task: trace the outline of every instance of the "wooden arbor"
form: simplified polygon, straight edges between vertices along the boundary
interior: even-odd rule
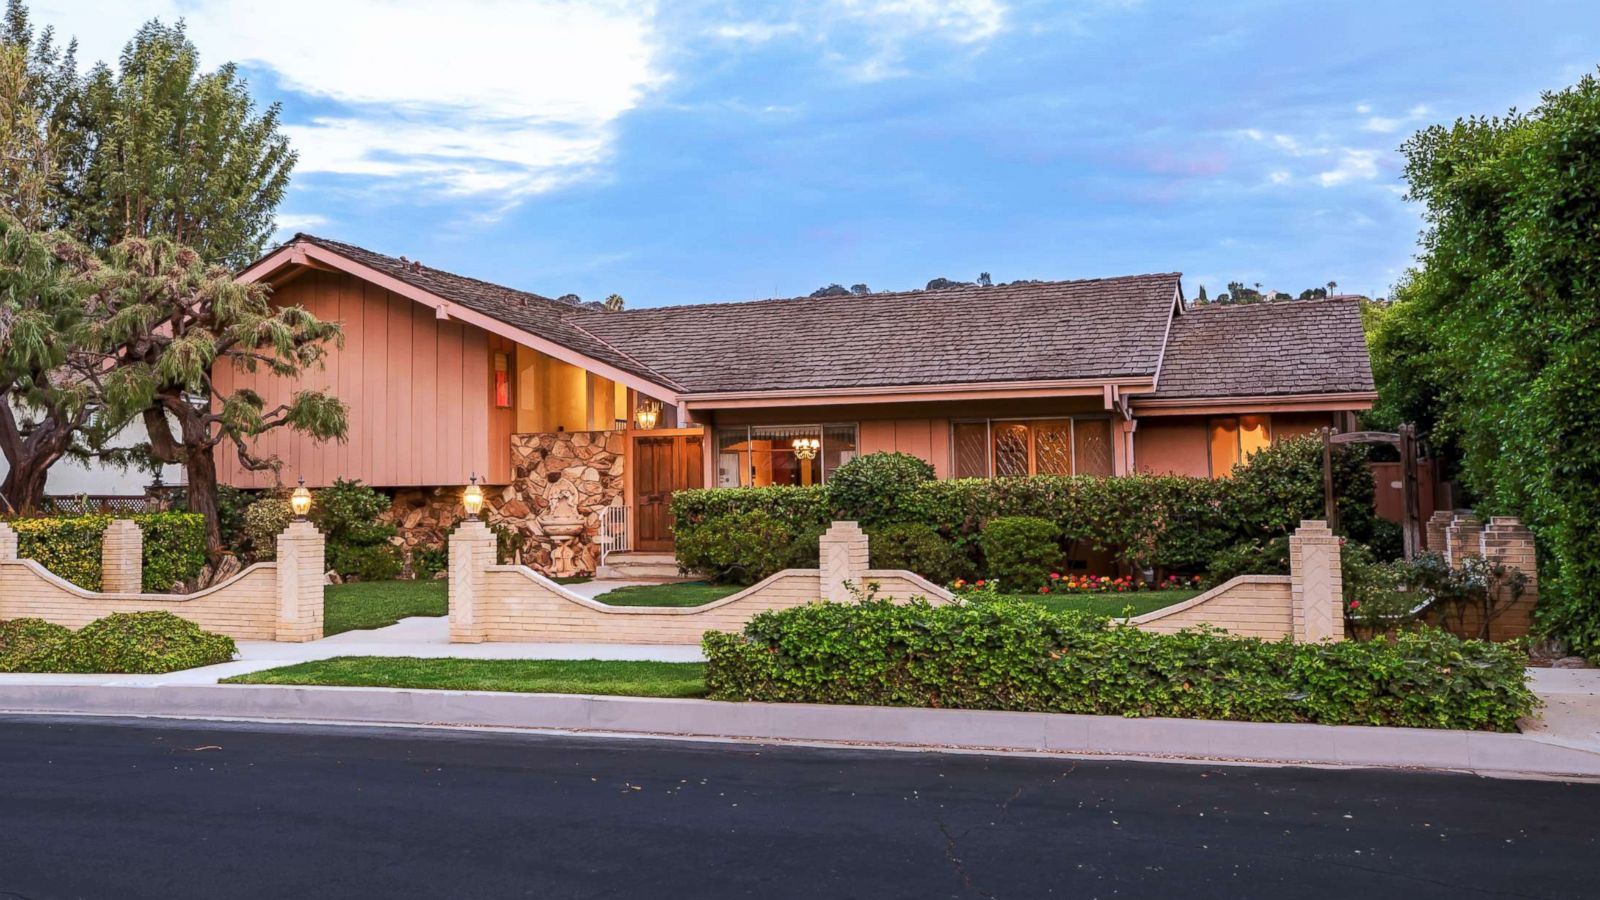
[[[1332,428],[1324,428],[1323,471],[1326,515],[1330,528],[1336,530],[1339,526],[1333,486],[1332,451],[1334,444],[1383,443],[1397,446],[1400,456],[1403,506],[1402,527],[1405,559],[1412,559],[1421,547],[1422,524],[1418,494],[1418,457],[1416,427],[1408,423],[1399,426],[1398,433],[1363,431],[1344,433]]]

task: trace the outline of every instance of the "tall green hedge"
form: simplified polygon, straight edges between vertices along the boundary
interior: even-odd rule
[[[1236,637],[1208,630],[1155,634],[1082,613],[1055,613],[1028,602],[1003,600],[936,607],[921,603],[819,603],[756,615],[741,633],[707,632],[702,643],[710,698],[721,700],[926,707],[1274,722],[1304,722],[1510,731],[1537,703],[1526,683],[1524,657],[1515,646],[1463,640],[1433,629],[1372,641],[1307,644]]]
[[[53,573],[87,590],[101,590],[101,538],[114,516],[97,514],[93,515],[15,519],[8,523],[19,535],[19,556],[36,560]],[[166,592],[179,582],[193,579],[205,564],[204,518],[198,514],[179,512],[161,512],[126,516],[138,524],[143,535],[143,590],[151,592]]]
[[[1025,516],[1049,520],[1058,527],[1066,556],[1106,551],[1134,568],[1194,571],[1206,568],[1214,557],[1241,544],[1259,544],[1292,533],[1301,520],[1324,517],[1320,438],[1308,436],[1278,442],[1254,455],[1227,479],[1142,475],[1107,478],[1088,476],[1044,476],[895,483],[893,508],[851,511],[880,525],[908,523],[932,527],[977,566],[983,562],[978,538],[988,522],[999,518]],[[695,534],[723,515],[760,509],[782,519],[801,532],[825,527],[831,513],[844,505],[831,496],[827,486],[700,489],[676,493],[672,503],[678,545],[707,543]],[[1343,534],[1365,543],[1374,530],[1374,485],[1363,450],[1343,447],[1336,453],[1335,486]],[[840,467],[841,476],[854,466],[875,467],[873,453]],[[853,488],[849,500],[865,493],[853,480],[845,479]],[[700,567],[680,554],[680,562],[693,570]]]

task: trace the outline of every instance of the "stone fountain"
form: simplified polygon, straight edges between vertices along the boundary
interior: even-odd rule
[[[541,529],[554,543],[551,562],[551,570],[554,577],[571,577],[579,573],[572,541],[584,532],[585,520],[577,505],[579,491],[569,480],[563,479],[547,495],[551,506],[537,520]]]

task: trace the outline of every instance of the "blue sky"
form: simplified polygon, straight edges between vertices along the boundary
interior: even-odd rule
[[[433,2],[389,0],[101,3],[34,3],[35,20],[80,37],[86,57],[110,59],[141,19],[185,17],[208,65],[240,60],[262,102],[279,101],[301,161],[279,223],[548,295],[621,293],[632,306],[803,294],[831,281],[891,290],[919,287],[932,277],[1067,278],[1181,270],[1190,297],[1202,282],[1213,295],[1231,278],[1293,292],[1335,279],[1343,290],[1384,295],[1412,257],[1420,218],[1402,196],[1400,143],[1419,126],[1535,104],[1540,91],[1567,86],[1600,64],[1600,4],[1589,2],[1027,2],[1023,0],[812,0],[803,4],[715,2]]]

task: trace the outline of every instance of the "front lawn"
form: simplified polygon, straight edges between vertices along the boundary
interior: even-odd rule
[[[637,696],[642,697],[691,698],[705,696],[704,664],[644,661],[475,659],[387,657],[336,657],[232,677],[222,683],[245,684],[357,686],[401,688]]]
[[[394,624],[403,618],[414,616],[445,616],[448,608],[447,583],[443,580],[396,580],[326,585],[324,597],[324,637],[347,631],[373,629]]]
[[[1186,601],[1202,593],[1200,589],[1173,589],[1160,591],[1141,591],[1129,593],[1033,594],[1009,595],[1018,599],[1037,604],[1053,611],[1077,610],[1120,618],[1126,615],[1137,616]]]
[[[619,606],[672,607],[692,607],[704,605],[734,594],[745,588],[735,585],[719,585],[695,581],[622,587],[593,598],[599,603]]]

